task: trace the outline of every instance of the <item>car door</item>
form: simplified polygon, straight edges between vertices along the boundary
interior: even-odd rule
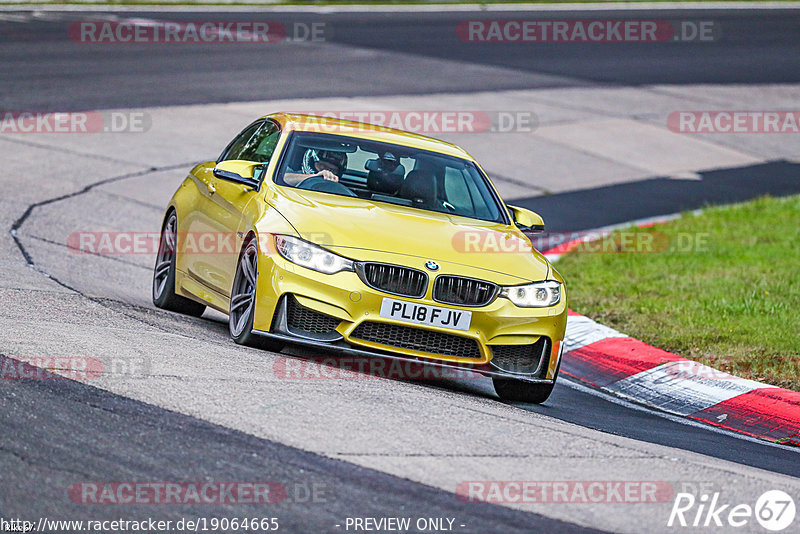
[[[258,194],[252,187],[215,175],[214,169],[224,162],[250,164],[241,165],[241,169],[249,169],[250,175],[243,178],[251,178],[254,166],[269,163],[280,135],[280,127],[273,120],[259,120],[245,128],[228,146],[217,161],[202,165],[196,171],[196,177],[200,183],[198,187],[203,197],[202,208],[192,222],[187,239],[193,238],[189,274],[211,290],[227,304],[243,238],[247,229],[252,228],[252,221],[245,220],[246,207]],[[184,249],[190,249],[188,242]]]

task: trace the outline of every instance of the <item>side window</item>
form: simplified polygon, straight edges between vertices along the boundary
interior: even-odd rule
[[[480,218],[486,220],[496,220],[499,215],[487,188],[482,188],[478,185],[482,180],[481,176],[473,167],[455,168],[447,166],[445,174],[444,187],[447,201],[454,206],[459,213],[467,216]]]
[[[376,158],[377,154],[373,152],[367,152],[360,147],[357,151],[353,153],[347,154],[348,161],[347,162],[349,168],[360,171],[367,172],[366,163],[368,160]]]
[[[263,124],[261,120],[245,128],[228,146],[219,158],[217,162],[228,160],[238,159],[238,156],[246,145],[248,141]]]
[[[446,200],[456,208],[460,212],[465,213],[474,214],[475,210],[473,202],[465,178],[464,173],[452,167],[446,167],[444,179],[444,185]]]
[[[467,167],[464,172],[467,186],[469,189],[471,198],[475,207],[475,216],[487,220],[496,220],[501,216],[496,203],[492,197],[488,185],[484,187],[479,187],[478,184],[484,181],[475,167]]]
[[[280,136],[280,131],[277,125],[271,121],[260,121],[248,127],[232,142],[220,158],[220,161],[231,160],[242,160],[266,163],[271,159]]]
[[[280,131],[275,123],[271,121],[266,121],[259,130],[258,129],[237,159],[259,162],[260,163],[268,163],[272,157],[280,135]]]

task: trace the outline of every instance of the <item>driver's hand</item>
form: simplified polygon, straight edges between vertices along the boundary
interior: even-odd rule
[[[339,177],[335,174],[332,172],[328,170],[323,170],[316,174],[322,177],[323,179],[335,182],[339,182]]]

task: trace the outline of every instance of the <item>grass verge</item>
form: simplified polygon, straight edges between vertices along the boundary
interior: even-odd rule
[[[588,245],[562,257],[556,267],[567,279],[571,309],[655,346],[733,374],[800,391],[800,195],[782,198],[766,197],[738,205],[707,208],[700,215],[687,214],[675,221],[649,228],[621,230],[605,241]]]

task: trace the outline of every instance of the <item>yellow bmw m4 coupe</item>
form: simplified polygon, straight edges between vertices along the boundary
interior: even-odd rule
[[[466,369],[492,378],[496,393],[504,400],[540,403],[549,398],[558,374],[567,315],[564,280],[524,233],[544,230],[543,219],[533,212],[505,204],[479,164],[461,148],[439,140],[374,125],[306,115],[279,113],[257,119],[232,140],[217,160],[195,166],[171,198],[165,214],[153,278],[153,300],[157,307],[199,317],[208,306],[229,315],[230,335],[236,343],[278,351],[290,343],[361,357],[397,359],[447,368]]]

